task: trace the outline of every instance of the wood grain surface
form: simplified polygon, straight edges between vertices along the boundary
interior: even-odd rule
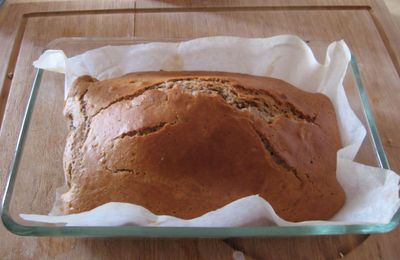
[[[379,1],[358,0],[344,1],[201,1],[105,1],[53,2],[25,3],[25,1],[12,5],[7,1],[5,6],[0,8],[0,92],[0,118],[3,118],[0,131],[0,187],[4,186],[17,138],[34,73],[31,65],[48,43],[56,38],[76,36],[129,37],[133,36],[161,38],[166,37],[196,37],[214,35],[233,35],[255,37],[265,37],[285,33],[297,34],[304,39],[329,41],[344,39],[358,59],[363,79],[378,126],[391,166],[395,171],[400,172],[400,135],[396,134],[400,126],[400,119],[397,115],[400,99],[399,63],[400,57],[400,36],[385,6]],[[139,239],[119,238],[109,239],[42,237],[17,237],[0,225],[0,259],[21,259],[56,258],[60,259],[121,258],[206,259],[231,259],[238,249],[249,259],[331,259],[343,256],[350,259],[397,259],[400,254],[400,229],[381,235],[358,235],[282,238],[188,239]]]

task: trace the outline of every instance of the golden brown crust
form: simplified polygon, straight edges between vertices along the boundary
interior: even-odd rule
[[[344,205],[344,193],[336,179],[336,152],[341,147],[334,109],[328,98],[320,94],[306,93],[281,80],[232,73],[214,72],[140,72],[109,80],[97,81],[89,77],[80,78],[70,92],[65,109],[66,116],[71,119],[71,129],[65,150],[64,165],[69,191],[62,196],[65,213],[74,213],[88,210],[111,201],[128,202],[142,205],[156,214],[172,215],[183,218],[193,218],[216,209],[244,196],[259,194],[270,202],[278,215],[287,220],[294,221],[329,219]]]

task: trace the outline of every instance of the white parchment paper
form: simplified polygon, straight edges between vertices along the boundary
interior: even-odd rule
[[[111,78],[137,71],[178,70],[199,70],[236,72],[282,79],[306,91],[323,93],[331,99],[336,110],[343,148],[337,152],[337,177],[346,194],[346,204],[330,221],[310,221],[298,223],[287,222],[277,216],[269,203],[256,194],[235,201],[217,210],[191,220],[184,220],[169,216],[159,216],[152,214],[149,210],[134,204],[113,202],[105,204],[87,212],[62,216],[50,216],[27,214],[19,215],[26,220],[53,223],[64,223],[68,226],[114,226],[128,224],[146,226],[177,226],[222,227],[260,225],[278,225],[349,224],[388,223],[400,206],[399,193],[399,176],[392,171],[368,166],[357,163],[353,160],[366,134],[366,130],[349,106],[342,83],[350,58],[350,52],[344,41],[332,42],[327,49],[324,64],[318,63],[308,45],[298,37],[291,35],[282,35],[268,38],[209,37],[178,43],[151,43],[128,46],[108,46],[92,50],[68,59],[61,50],[48,50],[34,63],[35,67],[57,72],[65,73],[65,94],[78,76],[89,75],[100,80]]]

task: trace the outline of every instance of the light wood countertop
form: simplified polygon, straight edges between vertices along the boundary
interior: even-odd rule
[[[400,100],[400,1],[386,0],[390,10],[379,0],[320,1],[316,0],[224,1],[138,1],[121,0],[115,1],[98,0],[80,1],[7,0],[0,10],[0,117],[2,121],[0,131],[0,188],[5,184],[34,73],[31,64],[40,54],[46,44],[55,38],[76,36],[127,37],[135,36],[150,37],[192,37],[223,34],[245,36],[270,36],[282,33],[294,33],[305,39],[319,39],[331,41],[343,38],[357,57],[364,82],[390,164],[396,172],[400,173],[400,134],[400,119],[398,115]],[[0,259],[74,259],[111,258],[132,259],[141,257],[147,259],[231,259],[236,251],[240,251],[249,259],[329,259],[343,257],[350,259],[398,259],[400,255],[400,228],[385,234],[281,238],[178,239],[83,238],[43,237],[20,237],[13,234],[0,225]],[[225,12],[226,8],[243,8],[235,11],[235,16]],[[258,9],[256,17],[252,12]]]

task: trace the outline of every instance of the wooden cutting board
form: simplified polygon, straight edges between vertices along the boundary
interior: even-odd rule
[[[396,171],[400,173],[400,137],[397,133],[400,126],[398,111],[400,100],[400,65],[400,35],[385,6],[379,1],[358,0],[344,1],[202,1],[103,1],[23,3],[12,5],[8,3],[0,9],[0,82],[0,116],[3,120],[0,131],[0,187],[4,186],[34,73],[31,65],[48,43],[56,38],[79,36],[121,37],[184,38],[217,35],[231,35],[253,37],[266,37],[278,34],[295,34],[307,40],[331,41],[344,39],[358,59],[363,80],[391,166]],[[38,258],[136,258],[140,256],[146,258],[186,259],[191,258],[207,259],[212,258],[231,259],[235,251],[239,250],[250,258],[260,259],[293,258],[315,259],[336,258],[346,254],[348,258],[363,259],[367,257],[393,259],[400,255],[400,229],[384,235],[361,235],[285,238],[185,239],[103,239],[44,237],[17,237],[0,226],[0,259]]]

